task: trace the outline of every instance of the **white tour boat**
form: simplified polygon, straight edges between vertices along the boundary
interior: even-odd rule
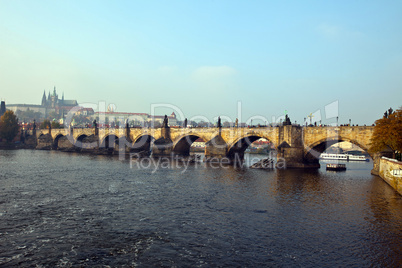
[[[369,161],[369,160],[366,156],[362,155],[341,154],[340,154],[323,153],[320,155],[320,159],[327,160],[335,160],[352,161]]]

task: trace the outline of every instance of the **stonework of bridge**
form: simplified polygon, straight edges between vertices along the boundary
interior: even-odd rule
[[[205,140],[205,159],[209,160],[226,158],[230,160],[243,159],[244,152],[251,143],[261,138],[269,140],[277,151],[277,156],[284,160],[287,168],[298,168],[319,167],[318,156],[328,147],[338,142],[347,141],[357,145],[364,150],[368,150],[374,127],[370,126],[344,126],[306,127],[290,125],[285,126],[250,128],[99,128],[48,129],[38,130],[33,133],[37,140],[37,149],[43,148],[63,150],[94,151],[99,153],[136,152],[147,152],[152,151],[152,155],[156,157],[171,155],[189,156],[191,144],[199,138]],[[378,156],[371,155],[376,162]],[[375,162],[374,169],[377,167]]]

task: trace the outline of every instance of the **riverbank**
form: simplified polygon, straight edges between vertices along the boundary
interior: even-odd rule
[[[400,194],[402,195],[402,162],[397,160],[385,157],[380,158],[379,176]]]

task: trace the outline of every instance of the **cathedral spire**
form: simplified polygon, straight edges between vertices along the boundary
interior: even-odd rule
[[[45,91],[44,89],[42,100],[42,106],[45,106],[46,104],[46,96]]]

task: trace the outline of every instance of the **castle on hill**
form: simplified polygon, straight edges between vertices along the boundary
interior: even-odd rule
[[[41,121],[44,119],[57,119],[62,125],[65,118],[71,109],[78,106],[77,100],[66,100],[63,92],[60,99],[55,86],[52,93],[50,90],[47,95],[45,90],[42,96],[41,104],[7,104],[7,110],[12,110],[22,122],[31,122],[34,120]],[[132,126],[158,126],[162,124],[164,120],[165,116],[152,115],[145,113],[138,113],[116,112],[112,106],[109,106],[106,112],[96,112],[91,108],[79,107],[78,111],[75,112],[76,115],[80,115],[86,118],[85,122],[76,123],[74,120],[73,125],[84,126],[96,120],[99,123],[109,126],[116,125],[124,125],[126,121]],[[178,121],[174,112],[171,115],[167,116],[169,126],[178,126]]]
[[[35,113],[39,116],[39,120],[46,118],[50,115],[54,115],[55,117],[62,118],[66,115],[70,109],[78,105],[77,100],[64,100],[64,92],[60,100],[59,96],[56,91],[56,87],[55,86],[51,94],[50,90],[47,97],[44,89],[41,103],[40,105],[30,104],[7,104],[7,109],[13,111],[17,115],[23,112],[31,111]]]

